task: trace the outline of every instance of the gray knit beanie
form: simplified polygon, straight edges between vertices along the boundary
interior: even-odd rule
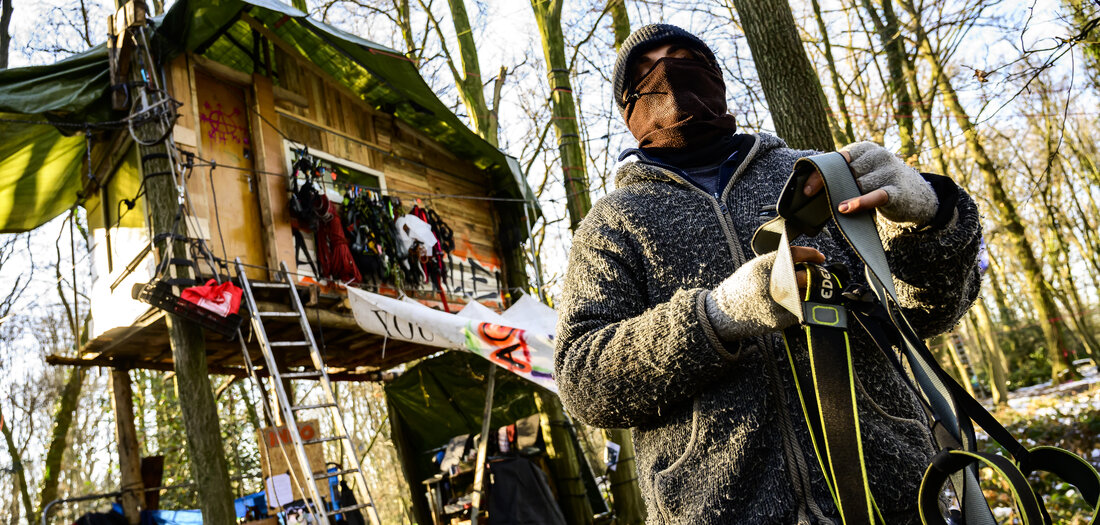
[[[613,81],[613,94],[616,105],[621,113],[625,110],[626,102],[625,91],[630,87],[627,82],[628,65],[637,57],[652,49],[671,42],[678,41],[688,44],[692,48],[702,52],[706,58],[717,66],[717,62],[713,52],[701,39],[680,27],[668,24],[650,24],[635,30],[623,43],[619,50],[615,66]]]

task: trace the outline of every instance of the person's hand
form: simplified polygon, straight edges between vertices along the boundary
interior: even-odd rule
[[[774,252],[754,258],[743,265],[708,294],[705,305],[708,317],[720,338],[729,341],[755,336],[782,329],[797,323],[797,318],[774,300],[770,293],[771,271],[778,253]],[[791,255],[794,262],[824,263],[826,257],[819,251],[810,247],[791,246]],[[807,280],[804,271],[798,271],[796,277],[799,288],[805,288]]]
[[[916,226],[924,225],[934,217],[939,203],[935,193],[917,170],[909,166],[883,147],[872,142],[859,142],[844,147],[840,151],[850,166],[863,193],[860,197],[845,200],[838,205],[838,212],[849,214],[863,210],[876,209],[887,219],[899,223],[907,223]],[[803,191],[808,197],[817,194],[825,186],[820,173],[815,172],[808,179]]]
[[[795,265],[802,262],[817,264],[822,264],[826,261],[824,255],[819,251],[813,248],[797,246],[790,246],[791,250],[792,260]],[[800,290],[804,291],[808,283],[805,270],[798,270],[795,272],[796,276],[797,285]]]

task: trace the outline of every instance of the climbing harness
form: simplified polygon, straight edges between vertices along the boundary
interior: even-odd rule
[[[845,215],[832,213],[839,202],[862,195],[841,153],[829,153],[799,159],[775,206],[779,216],[763,225],[755,233],[751,243],[757,255],[778,251],[771,276],[771,296],[800,320],[802,326],[789,328],[783,335],[806,423],[827,485],[845,525],[885,523],[870,487],[863,451],[856,392],[858,386],[848,334],[857,326],[867,333],[924,406],[938,450],[926,470],[918,494],[917,504],[923,524],[946,524],[938,497],[949,480],[960,503],[962,522],[968,525],[996,525],[978,482],[978,465],[988,466],[1007,481],[1022,524],[1051,524],[1051,518],[1026,476],[1037,471],[1048,471],[1072,485],[1094,509],[1089,524],[1096,524],[1100,510],[1100,475],[1085,459],[1060,448],[1044,446],[1024,448],[995,418],[941,367],[905,317],[898,302],[885,252],[870,212]],[[866,283],[850,282],[846,268],[801,263],[796,267],[790,255],[790,242],[802,235],[815,236],[831,221],[865,266]],[[974,424],[979,426],[1012,457],[977,451]],[[803,194],[807,179],[816,171],[822,174],[826,188],[812,197]],[[795,358],[790,342],[804,337],[808,350],[808,367]],[[800,295],[795,276],[796,269],[806,270],[807,282],[805,295]]]
[[[292,167],[291,184],[288,206],[291,218],[295,249],[295,260],[297,264],[307,263],[315,276],[320,277],[321,273],[317,265],[314,261],[306,244],[303,232],[314,233],[320,224],[320,218],[316,212],[316,202],[320,199],[321,195],[312,181],[314,172],[312,157],[304,150]],[[306,180],[299,184],[299,175],[303,176]],[[304,261],[300,258],[299,254],[304,255]]]
[[[446,281],[446,269],[444,261],[444,256],[449,254],[450,249],[446,250],[440,237],[442,232],[446,234],[451,250],[454,246],[453,235],[450,229],[439,217],[434,211],[428,210],[418,205],[412,208],[409,214],[418,218],[429,225],[436,241],[432,247],[430,254],[425,254],[420,257],[420,262],[424,270],[425,282],[431,282],[438,291],[445,312],[450,311],[445,292],[444,285]]]

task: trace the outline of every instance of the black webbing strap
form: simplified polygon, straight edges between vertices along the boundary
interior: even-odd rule
[[[824,460],[823,469],[844,524],[874,524],[874,505],[864,459],[856,401],[855,375],[847,329],[847,311],[841,304],[841,283],[835,275],[822,266],[802,263],[798,267],[806,271],[807,284],[803,307],[804,330],[807,343],[813,399],[800,392],[800,397],[805,405],[812,403],[818,418],[813,418],[809,407],[805,406],[807,424],[815,436],[814,443],[819,461]]]
[[[960,450],[946,449],[940,451],[933,459],[926,471],[918,493],[918,508],[923,523],[927,525],[946,525],[946,521],[939,510],[939,494],[942,487],[951,475],[963,471],[975,463],[982,463],[1007,480],[1022,525],[1050,524],[1050,520],[1041,502],[1029,485],[1026,478],[1012,462],[1003,456],[988,453]]]
[[[292,228],[292,232],[294,240],[295,250],[295,261],[300,264],[302,261],[299,257],[299,253],[304,254],[305,259],[314,275],[318,280],[322,277],[306,245],[305,240],[301,232],[298,228]]]

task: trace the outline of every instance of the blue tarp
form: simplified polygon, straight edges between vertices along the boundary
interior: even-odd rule
[[[157,510],[153,511],[147,510],[141,512],[141,525],[203,525],[203,520],[201,510]],[[112,504],[112,510],[118,514],[123,515],[122,507],[117,503]]]

